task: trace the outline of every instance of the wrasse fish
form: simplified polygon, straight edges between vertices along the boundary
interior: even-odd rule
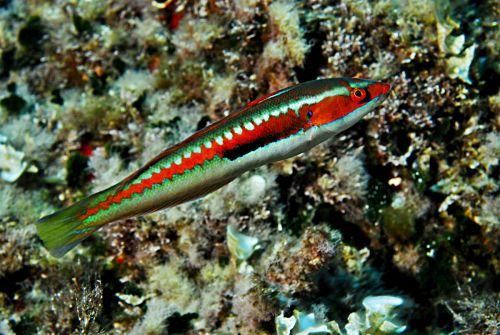
[[[308,150],[351,126],[379,105],[388,95],[391,84],[362,79],[344,78],[334,78],[311,81],[284,89],[251,102],[243,109],[220,120],[195,133],[183,141],[167,149],[144,166],[122,181],[111,187],[88,197],[60,211],[39,220],[37,224],[38,232],[46,247],[53,256],[60,257],[105,224],[115,221],[155,211],[201,197],[225,185],[246,171],[262,165],[291,157]]]

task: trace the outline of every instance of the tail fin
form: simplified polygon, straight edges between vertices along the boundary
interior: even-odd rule
[[[86,210],[93,197],[91,196],[55,213],[42,218],[38,221],[36,225],[39,235],[48,251],[55,257],[61,257],[98,229],[104,224],[86,224],[79,218]]]

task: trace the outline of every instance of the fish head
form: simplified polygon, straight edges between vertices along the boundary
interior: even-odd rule
[[[303,106],[300,111],[301,117],[307,120],[307,124],[306,128],[315,127],[319,129],[323,129],[330,133],[335,134],[351,126],[361,119],[367,114],[372,111],[383,102],[388,95],[391,88],[389,83],[364,79],[350,78],[336,78],[334,79],[326,79],[322,81],[320,86],[316,87],[311,103]]]

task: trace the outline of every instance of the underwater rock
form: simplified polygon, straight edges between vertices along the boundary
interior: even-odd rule
[[[0,177],[8,182],[14,182],[25,172],[29,165],[24,159],[25,155],[23,152],[17,151],[10,145],[0,143]]]
[[[476,43],[463,51],[463,55],[459,56],[455,56],[451,57],[446,60],[447,70],[448,75],[453,79],[457,78],[468,84],[472,84],[469,74],[471,65],[474,58],[475,52],[477,47]]]
[[[292,317],[287,318],[283,316],[283,311],[275,320],[277,335],[305,335],[336,334],[340,334],[338,326],[335,322],[322,323],[317,321],[314,313],[305,313],[299,310],[294,310]]]
[[[15,335],[15,334],[10,327],[8,320],[2,320],[0,323],[0,334],[7,335]]]
[[[142,296],[138,296],[127,294],[123,294],[117,293],[116,296],[121,300],[130,305],[134,306],[138,306],[142,304],[146,299],[146,297]]]
[[[384,231],[390,236],[404,240],[408,240],[415,232],[416,209],[412,208],[412,205],[405,203],[409,200],[400,194],[395,194],[390,206],[383,209],[382,212],[382,219]]]
[[[407,327],[399,325],[395,322],[397,313],[393,311],[402,305],[404,300],[399,297],[393,296],[369,296],[364,298],[362,304],[365,309],[364,311],[354,312],[349,315],[347,323],[343,332],[336,321],[322,322],[318,322],[314,313],[305,313],[299,310],[294,310],[293,315],[289,317],[284,317],[283,312],[275,318],[276,330],[277,334],[290,335],[336,334],[339,335],[364,335],[377,334],[386,335],[403,333]]]
[[[404,301],[402,298],[394,296],[371,296],[364,298],[362,303],[364,307],[369,314],[379,314],[385,316],[390,314],[394,308],[398,307],[402,305]]]
[[[298,335],[303,335],[326,334],[332,334],[333,328],[337,328],[335,322],[326,324],[322,324],[316,320],[315,314],[313,313],[306,314],[298,310],[294,310],[294,316],[297,321],[297,328],[295,334]]]
[[[364,312],[358,312],[350,314],[348,318],[348,322],[345,327],[346,331],[346,335],[377,334],[399,334],[404,332],[407,327],[403,325],[398,325],[395,320],[396,313],[394,313],[394,309],[401,306],[404,301],[402,298],[394,296],[369,296],[364,298],[362,303],[365,310]]]
[[[292,293],[309,291],[314,290],[314,275],[321,269],[332,261],[337,252],[340,242],[340,233],[324,225],[307,227],[300,239],[291,245],[286,244],[281,246],[276,256],[274,261],[266,272],[267,279],[272,283],[280,285],[282,291]]]
[[[167,304],[159,298],[152,298],[147,304],[147,311],[140,323],[138,321],[135,326],[131,330],[129,334],[132,335],[140,335],[144,334],[159,335],[163,333],[166,327],[166,319],[174,313],[174,310]]]
[[[275,320],[276,330],[277,335],[290,335],[291,330],[292,330],[297,322],[295,316],[288,317],[288,318],[283,315],[282,311],[281,314],[277,316]]]
[[[236,230],[232,225],[227,225],[227,242],[228,248],[232,256],[241,261],[244,261],[251,257],[252,254],[257,250],[261,248],[258,238],[243,234]]]
[[[458,55],[463,49],[463,47],[465,40],[465,35],[463,34],[456,36],[452,35],[453,31],[459,28],[460,26],[458,22],[454,21],[451,17],[447,16],[446,19],[438,20],[436,24],[437,30],[437,40],[440,51],[445,55],[448,54]]]

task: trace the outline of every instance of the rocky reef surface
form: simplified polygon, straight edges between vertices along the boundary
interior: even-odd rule
[[[284,0],[120,0],[0,0],[0,334],[347,334],[497,334],[500,320],[499,269],[499,196],[500,119],[499,6],[498,1]],[[38,218],[115,183],[162,150],[264,94],[303,81],[336,76],[388,79],[393,85],[393,92],[380,109],[340,136],[300,156],[252,171],[205,198],[157,213],[108,225],[62,259],[53,259],[39,241],[34,224]]]

